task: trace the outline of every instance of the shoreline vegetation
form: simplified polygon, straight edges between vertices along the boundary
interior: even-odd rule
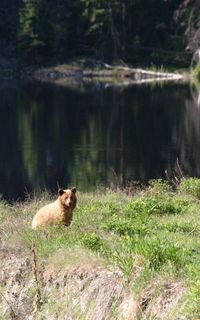
[[[167,72],[161,68],[156,70],[151,70],[140,68],[133,68],[128,66],[120,65],[110,65],[102,62],[98,62],[96,67],[82,66],[77,64],[66,65],[64,64],[49,68],[42,68],[38,70],[34,73],[35,78],[38,79],[55,81],[61,79],[68,78],[72,78],[77,80],[86,79],[90,78],[93,79],[99,78],[104,80],[109,79],[125,80],[136,83],[152,81],[173,80],[183,80],[187,78],[186,73],[174,72]]]
[[[91,59],[84,59],[75,60],[65,64],[58,64],[54,66],[45,67],[41,66],[19,66],[15,65],[15,68],[0,68],[0,79],[10,80],[18,78],[21,79],[30,79],[30,78],[42,81],[48,81],[57,83],[58,81],[63,79],[80,81],[87,79],[93,79],[108,80],[112,82],[122,82],[139,83],[157,81],[183,81],[191,78],[191,71],[187,70],[180,70],[170,71],[162,66],[158,68],[154,65],[145,68],[141,67],[133,67],[126,65],[121,59],[118,63],[112,64],[108,64],[99,60]]]
[[[114,190],[101,188],[92,193],[85,193],[78,191],[78,206],[75,210],[72,225],[68,228],[60,226],[53,226],[45,229],[31,230],[31,223],[33,216],[40,207],[52,200],[52,196],[47,193],[37,196],[22,203],[15,203],[11,205],[1,199],[0,206],[0,262],[1,266],[0,285],[0,319],[25,319],[63,319],[67,317],[71,319],[96,319],[139,320],[152,319],[173,320],[177,319],[194,320],[200,320],[200,284],[199,280],[200,268],[200,221],[199,217],[200,207],[200,179],[194,178],[182,179],[176,186],[161,180],[150,181],[149,186],[145,188],[141,188],[131,185],[125,189],[118,189]]]

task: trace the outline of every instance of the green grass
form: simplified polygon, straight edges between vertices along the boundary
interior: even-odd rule
[[[193,71],[194,77],[199,83],[200,81],[200,64],[197,64],[197,65],[194,69]]]
[[[24,253],[30,252],[32,241],[36,243],[38,258],[44,262],[54,264],[61,269],[70,264],[78,264],[81,256],[82,263],[109,266],[120,269],[123,273],[135,294],[139,297],[145,288],[156,279],[168,279],[168,281],[178,281],[186,288],[184,296],[176,312],[177,317],[183,315],[190,319],[200,319],[200,284],[199,280],[200,268],[200,205],[199,201],[200,195],[200,179],[191,178],[182,180],[176,191],[172,190],[169,184],[160,180],[152,181],[149,188],[145,189],[133,196],[126,195],[125,191],[98,190],[93,193],[78,193],[78,206],[75,210],[72,224],[70,228],[57,226],[31,231],[31,220],[37,209],[50,200],[48,196],[38,199],[30,200],[20,205],[10,206],[4,202],[0,203],[0,239],[9,246],[21,248]]]

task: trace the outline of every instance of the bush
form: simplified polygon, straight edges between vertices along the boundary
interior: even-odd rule
[[[133,269],[134,261],[134,257],[143,257],[143,261],[150,270],[159,271],[163,266],[172,265],[177,270],[181,268],[189,261],[191,254],[190,250],[183,247],[166,239],[163,240],[158,238],[145,238],[140,236],[133,238],[127,237],[122,238],[118,248],[116,248],[113,252],[115,262],[120,268],[124,273],[124,269],[126,274],[126,275],[130,276],[129,272]]]
[[[165,195],[170,193],[171,192],[172,192],[171,186],[170,186],[169,182],[165,181],[161,179],[156,179],[158,180],[151,180],[150,183],[150,188],[147,190],[150,190],[150,193],[157,196],[163,196],[164,193]]]
[[[191,195],[199,199],[200,199],[200,179],[196,178],[189,178],[181,181],[180,185],[178,187],[179,192],[182,193],[186,194]]]
[[[93,251],[98,251],[103,247],[104,243],[104,242],[99,235],[97,235],[94,233],[86,233],[86,234],[78,236],[80,243],[86,247],[92,250]]]

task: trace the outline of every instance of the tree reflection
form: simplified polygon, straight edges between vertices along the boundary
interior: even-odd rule
[[[2,190],[5,197],[10,197],[8,184],[13,176],[14,184],[11,197],[22,196],[26,186],[28,191],[47,188],[55,191],[58,186],[76,185],[81,190],[91,189],[100,184],[107,185],[124,185],[131,180],[139,180],[144,181],[165,176],[165,169],[172,170],[176,163],[177,157],[185,172],[191,175],[200,175],[199,147],[200,127],[200,110],[194,106],[188,85],[181,85],[168,84],[162,87],[156,86],[130,86],[126,87],[106,86],[102,84],[82,83],[80,87],[72,86],[63,87],[45,83],[32,82],[20,84],[12,91],[7,89],[2,96],[1,107],[2,111],[1,124],[1,130],[6,132],[6,141],[1,137],[2,155],[0,165],[0,176],[5,185]],[[10,178],[6,182],[6,173]],[[9,142],[9,156],[7,152]]]
[[[199,88],[192,85],[190,88],[191,96],[184,100],[184,118],[180,126],[174,127],[173,143],[177,146],[178,152],[180,156],[179,160],[182,165],[185,174],[191,176],[196,176],[200,177],[200,138],[199,140],[200,134],[200,111],[198,102],[199,96]]]

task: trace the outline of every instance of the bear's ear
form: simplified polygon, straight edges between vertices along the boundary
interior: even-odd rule
[[[63,189],[59,189],[58,191],[58,195],[61,196],[63,196],[61,195],[65,192],[64,191]]]
[[[76,192],[76,187],[74,187],[70,190],[75,194]]]

